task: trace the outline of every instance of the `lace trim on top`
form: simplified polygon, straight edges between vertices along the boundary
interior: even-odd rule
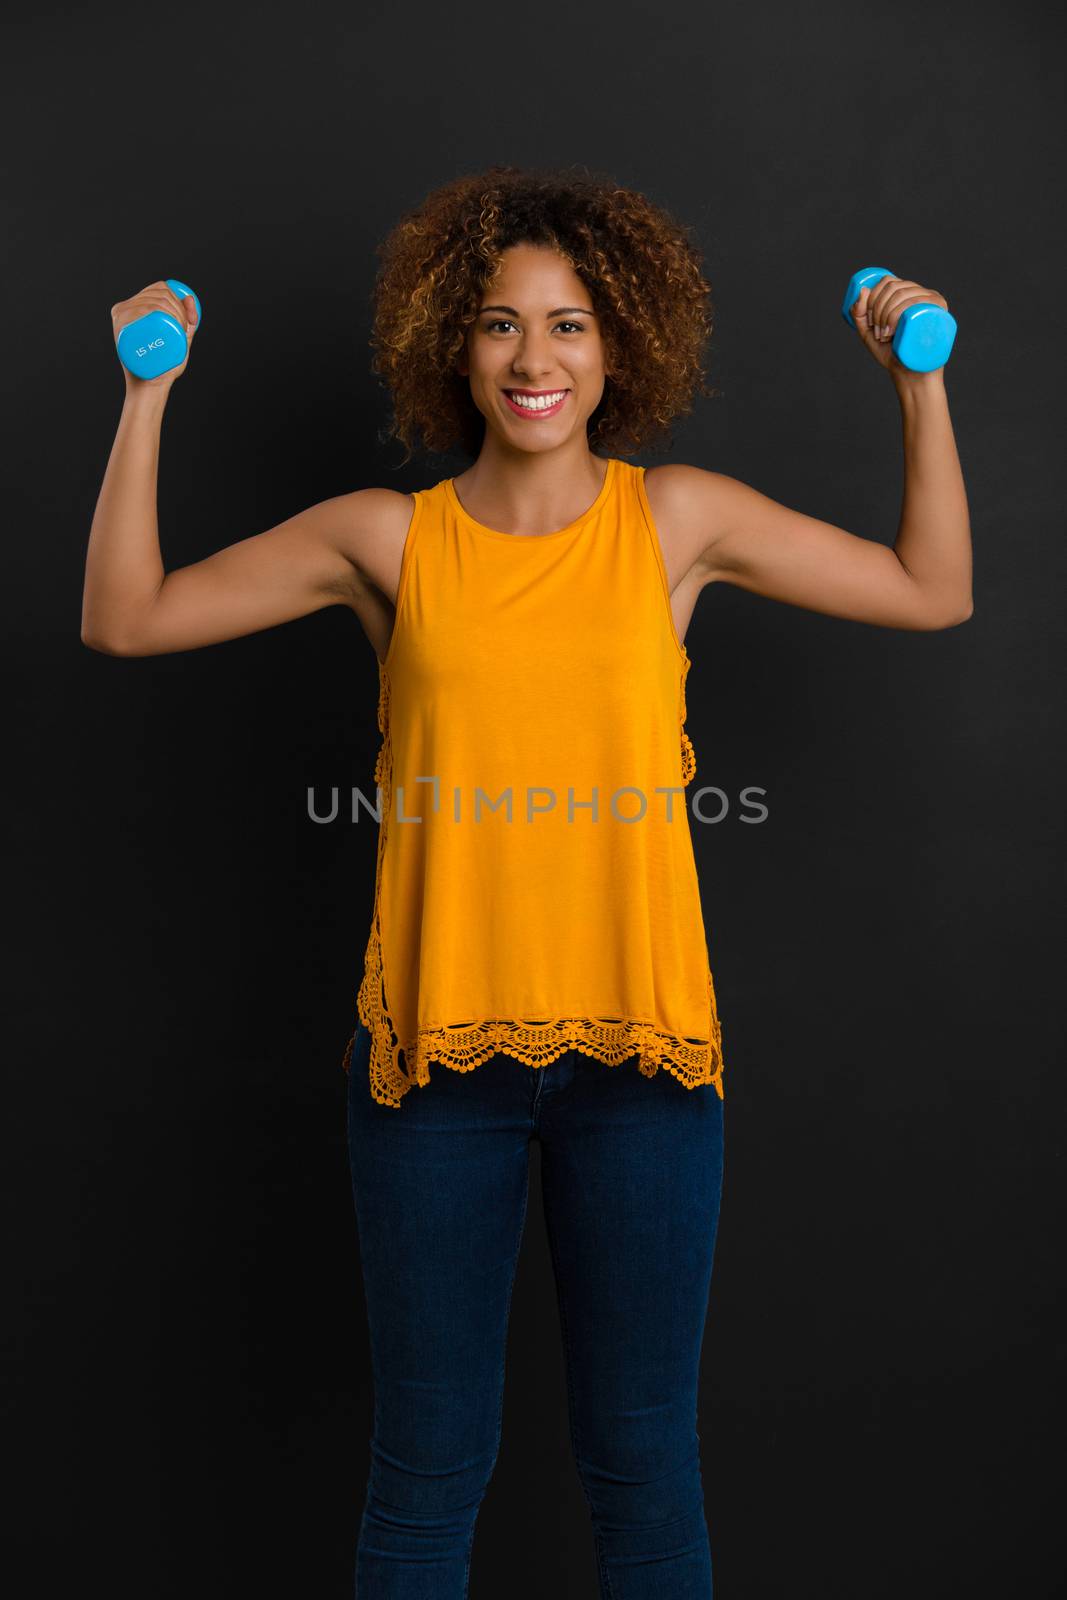
[[[430,1083],[430,1061],[455,1071],[468,1072],[502,1052],[535,1069],[548,1064],[570,1049],[577,1049],[610,1067],[637,1055],[640,1073],[650,1078],[663,1068],[688,1088],[710,1083],[723,1099],[722,1032],[711,971],[706,972],[710,1039],[695,1042],[669,1034],[648,1021],[613,1017],[500,1020],[492,1019],[419,1030],[415,1039],[399,1041],[387,1008],[381,952],[380,895],[392,776],[389,680],[383,663],[379,661],[380,688],[377,718],[382,740],[374,771],[379,797],[379,829],[373,918],[357,1000],[358,1019],[371,1032],[370,1089],[375,1101],[397,1109],[410,1088]],[[683,782],[688,785],[696,771],[695,753],[683,725],[686,719],[685,680],[691,663],[683,645],[680,705]],[[356,1034],[354,1029],[343,1055],[342,1067],[348,1073]],[[408,1070],[399,1064],[401,1048]]]
[[[686,680],[692,663],[683,643],[682,645],[683,660],[680,689],[681,700],[680,711],[680,730],[682,757],[683,782],[686,786],[696,774],[696,760],[693,746],[684,726],[687,719],[686,697],[685,692]]]

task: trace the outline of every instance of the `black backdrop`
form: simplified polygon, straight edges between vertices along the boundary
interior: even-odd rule
[[[837,315],[850,272],[873,261],[942,291],[961,324],[947,384],[973,514],[976,607],[964,627],[917,635],[831,619],[715,585],[690,625],[689,723],[703,783],[732,798],[722,823],[692,824],[727,1051],[727,1180],[704,1350],[700,1429],[718,1599],[1052,1595],[1062,1577],[1054,1483],[1058,1168],[1063,1142],[1061,719],[1064,498],[1060,262],[1062,27],[1038,4],[812,8],[734,2],[710,7],[443,8],[422,16],[398,7],[44,7],[8,31],[4,88],[5,621],[9,764],[6,1115],[9,1449],[20,1493],[6,1547],[29,1571],[18,1594],[53,1596],[101,1582],[111,1596],[346,1596],[366,1475],[372,1402],[357,1241],[348,1181],[342,1064],[370,918],[376,828],[308,820],[307,787],[373,787],[377,680],[372,647],[344,608],[203,651],[134,661],[93,654],[78,639],[84,546],[123,397],[108,307],[159,276],[191,281],[203,301],[203,329],[165,417],[159,504],[165,563],[178,567],[331,495],[373,483],[415,488],[462,469],[462,458],[427,457],[399,471],[367,349],[375,242],[435,183],[494,161],[587,163],[671,207],[698,231],[718,313],[709,375],[722,391],[677,428],[671,457],[725,471],[806,512],[889,543],[901,510],[901,437],[896,395]],[[471,1595],[596,1593],[591,1533],[569,1446],[557,1310],[539,1203],[538,1157],[513,1309],[502,1447],[475,1541]],[[766,788],[767,821],[741,822],[743,786]]]

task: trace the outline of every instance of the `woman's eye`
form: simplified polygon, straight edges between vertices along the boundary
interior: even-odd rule
[[[515,327],[508,319],[499,319],[488,324],[488,331],[492,332],[495,329],[503,327]],[[565,321],[555,326],[560,327],[573,328],[579,331],[584,331],[584,325],[578,324],[574,322]]]

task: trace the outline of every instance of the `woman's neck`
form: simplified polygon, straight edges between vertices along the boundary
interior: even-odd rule
[[[592,453],[583,439],[575,447],[565,446],[546,452],[528,452],[504,449],[487,440],[474,464],[452,481],[464,509],[477,521],[498,530],[525,536],[550,533],[573,523],[594,503],[603,485],[609,459]]]

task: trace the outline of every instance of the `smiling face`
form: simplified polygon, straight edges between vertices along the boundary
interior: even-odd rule
[[[576,434],[585,439],[587,422],[602,398],[606,375],[606,348],[590,294],[569,264],[552,247],[523,243],[503,252],[501,269],[494,283],[483,293],[480,311],[471,329],[457,370],[469,379],[473,401],[491,430],[510,446],[531,451],[556,448]]]

